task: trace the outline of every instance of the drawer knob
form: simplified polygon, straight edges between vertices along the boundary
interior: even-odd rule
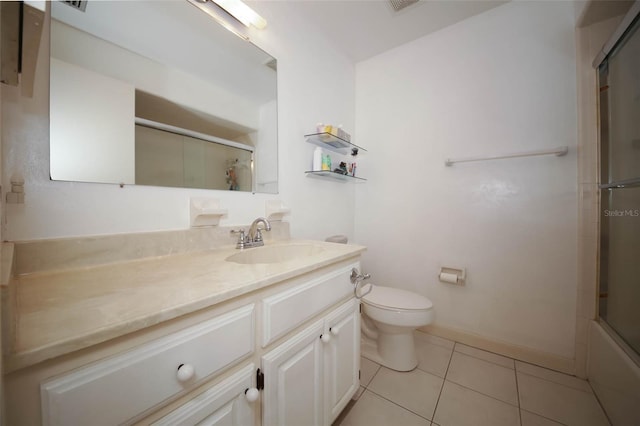
[[[331,335],[332,333],[334,336],[338,336],[339,332],[340,331],[338,327],[334,327],[330,328]]]
[[[245,396],[248,402],[253,402],[257,400],[259,396],[259,392],[257,388],[249,388],[245,390]]]
[[[177,373],[177,377],[178,381],[183,382],[184,382],[188,381],[193,378],[195,374],[195,370],[193,366],[190,364],[181,364],[178,368]]]
[[[326,343],[330,342],[331,338],[330,334],[327,333],[320,336],[320,337],[323,343]]]

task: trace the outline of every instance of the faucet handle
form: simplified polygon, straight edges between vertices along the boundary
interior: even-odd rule
[[[236,248],[244,248],[245,246],[246,239],[245,235],[245,231],[244,229],[241,229],[237,230],[231,230],[230,233],[233,234],[239,234],[239,237],[237,243]]]

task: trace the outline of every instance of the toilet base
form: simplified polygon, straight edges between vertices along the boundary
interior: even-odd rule
[[[413,329],[406,333],[385,333],[379,330],[377,345],[378,352],[383,360],[385,366],[397,371],[410,371],[417,367],[418,363],[414,342]]]
[[[378,329],[378,337],[377,341],[368,338],[363,335],[361,342],[361,352],[362,356],[393,370],[404,372],[413,370],[417,367],[418,363],[412,331],[408,333],[396,333],[390,334],[382,332]]]

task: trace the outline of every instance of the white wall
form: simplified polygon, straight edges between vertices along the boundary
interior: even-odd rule
[[[311,161],[313,146],[304,142],[303,135],[313,130],[317,121],[343,123],[346,129],[354,128],[354,66],[344,57],[338,53],[305,22],[298,17],[294,18],[286,1],[253,5],[269,22],[266,31],[250,33],[256,44],[278,59],[278,75],[279,195],[250,194],[224,191],[181,189],[100,184],[53,182],[49,180],[48,114],[48,40],[44,39],[38,64],[34,99],[20,98],[16,89],[3,85],[2,127],[4,158],[3,188],[9,188],[9,177],[15,172],[21,172],[25,179],[25,205],[7,205],[3,236],[8,240],[26,240],[57,237],[182,229],[189,227],[189,196],[218,198],[229,213],[220,225],[245,225],[265,213],[265,200],[280,198],[291,208],[291,232],[294,237],[321,238],[339,232],[353,237],[354,205],[354,186],[334,182],[306,179],[304,173]],[[185,2],[185,7],[194,7]]]
[[[369,246],[364,261],[365,270],[372,273],[375,283],[413,290],[429,297],[435,305],[436,325],[480,336],[493,341],[524,347],[569,360],[574,358],[576,302],[577,182],[576,155],[576,76],[573,5],[569,2],[512,2],[360,63],[356,67],[356,128],[359,140],[369,151],[360,162],[361,175],[369,177],[367,184],[356,187],[356,242]],[[566,157],[537,157],[459,164],[445,168],[444,158],[487,155],[552,148],[568,144],[570,151]],[[439,266],[467,267],[467,285],[459,287],[437,281]]]

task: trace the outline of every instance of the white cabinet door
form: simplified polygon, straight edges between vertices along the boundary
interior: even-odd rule
[[[256,424],[256,415],[259,401],[249,402],[245,396],[245,390],[254,386],[254,378],[256,373],[255,364],[251,364],[204,392],[153,424],[153,426],[173,426],[177,425],[184,426],[244,426]]]
[[[325,347],[325,391],[326,412],[328,417],[327,424],[331,424],[345,407],[359,387],[360,337],[360,326],[359,303],[355,298],[329,314],[325,321],[325,332],[329,333],[331,339]]]
[[[321,336],[323,331],[324,321],[320,320],[262,357],[262,363],[264,374],[263,410],[263,426],[322,426],[324,421],[323,388],[323,352]]]

